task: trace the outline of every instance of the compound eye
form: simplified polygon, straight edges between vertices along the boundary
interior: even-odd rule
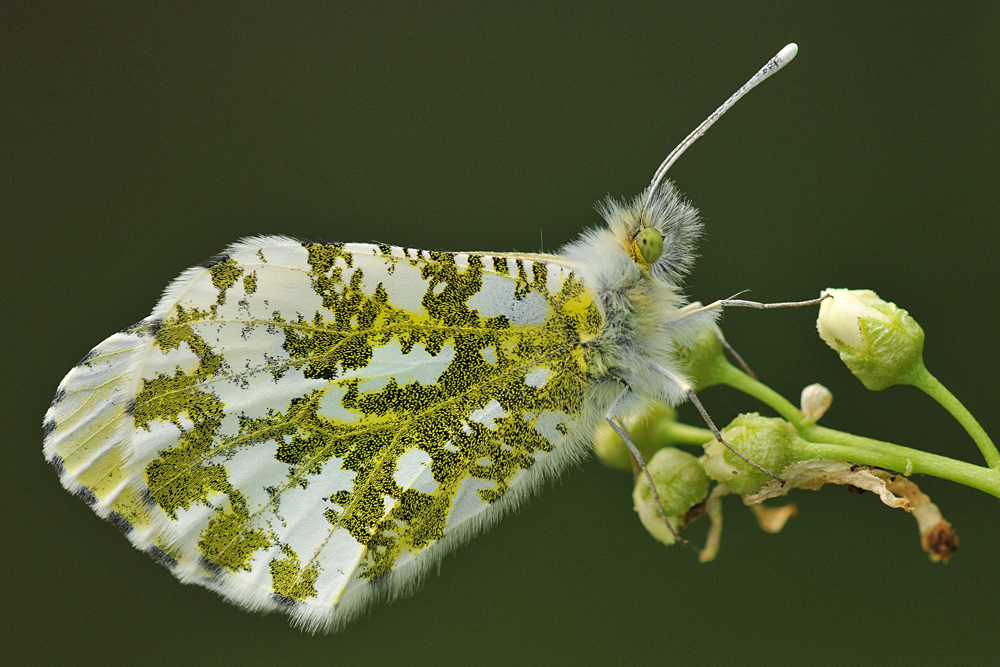
[[[651,265],[661,256],[663,248],[663,238],[659,231],[654,228],[648,227],[642,230],[636,235],[635,240],[640,253],[645,261]]]

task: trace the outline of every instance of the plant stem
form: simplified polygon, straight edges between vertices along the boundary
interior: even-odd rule
[[[700,446],[715,439],[713,433],[709,430],[674,421],[670,421],[659,427],[653,433],[662,440],[669,442],[673,445],[679,445]]]
[[[964,484],[1000,498],[1000,456],[992,442],[968,411],[925,369],[926,378],[916,373],[912,382],[943,404],[967,429],[979,445],[990,467],[984,467],[894,444],[818,426],[808,420],[796,406],[775,391],[726,362],[718,365],[715,370],[717,380],[756,398],[772,408],[793,425],[803,439],[798,458],[822,458],[874,466],[907,473],[923,473]]]
[[[806,423],[806,419],[802,413],[796,406],[772,389],[733,366],[727,362],[718,365],[715,371],[719,382],[723,383],[756,398],[772,408],[798,429]]]
[[[821,458],[875,466],[907,473],[923,473],[967,485],[1000,498],[1000,471],[982,466],[975,465],[922,451],[814,425],[808,425],[798,430],[803,439],[796,448],[797,458]]]
[[[907,381],[922,390],[943,406],[965,429],[976,443],[991,468],[1000,469],[1000,453],[985,431],[978,422],[959,400],[933,375],[927,369],[922,365]]]

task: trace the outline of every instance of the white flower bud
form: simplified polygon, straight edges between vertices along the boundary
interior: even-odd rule
[[[907,382],[914,372],[923,367],[922,355],[924,332],[912,317],[904,310],[879,298],[875,291],[865,290],[827,289],[822,294],[828,297],[821,304],[817,324],[820,337],[839,354],[852,373],[870,389],[879,390],[893,385]]]
[[[806,387],[802,390],[800,402],[802,412],[807,419],[814,422],[821,418],[829,408],[832,403],[833,397],[829,389],[817,382]]]

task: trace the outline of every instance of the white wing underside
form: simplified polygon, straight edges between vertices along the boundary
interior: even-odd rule
[[[282,237],[261,237],[234,244],[212,267],[189,269],[170,286],[149,318],[99,344],[63,381],[46,418],[45,457],[59,469],[62,483],[123,529],[135,546],[154,555],[182,580],[204,585],[251,609],[282,609],[309,629],[341,626],[373,599],[408,591],[440,555],[498,518],[550,475],[585,454],[596,421],[583,406],[562,400],[563,384],[581,381],[571,354],[573,328],[554,334],[551,324],[587,303],[565,259],[536,255],[435,254],[386,246],[345,244],[322,264],[304,243]],[[463,384],[462,371],[485,374]],[[412,517],[438,511],[433,521]]]

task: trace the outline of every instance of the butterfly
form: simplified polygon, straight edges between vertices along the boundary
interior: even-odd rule
[[[678,286],[691,266],[701,227],[697,211],[663,175],[676,158],[740,97],[796,55],[790,44],[671,153],[642,195],[628,202],[607,201],[598,208],[607,225],[587,232],[556,254],[448,253],[373,244],[303,242],[278,235],[239,240],[204,265],[186,270],[168,288],[148,318],[98,344],[63,380],[44,420],[45,454],[65,486],[185,583],[198,583],[251,610],[282,610],[308,631],[337,629],[375,600],[408,591],[443,554],[500,518],[553,475],[588,456],[595,429],[607,420],[628,440],[619,424],[658,402],[674,405],[694,396],[674,352],[712,326],[722,303],[687,303]]]

